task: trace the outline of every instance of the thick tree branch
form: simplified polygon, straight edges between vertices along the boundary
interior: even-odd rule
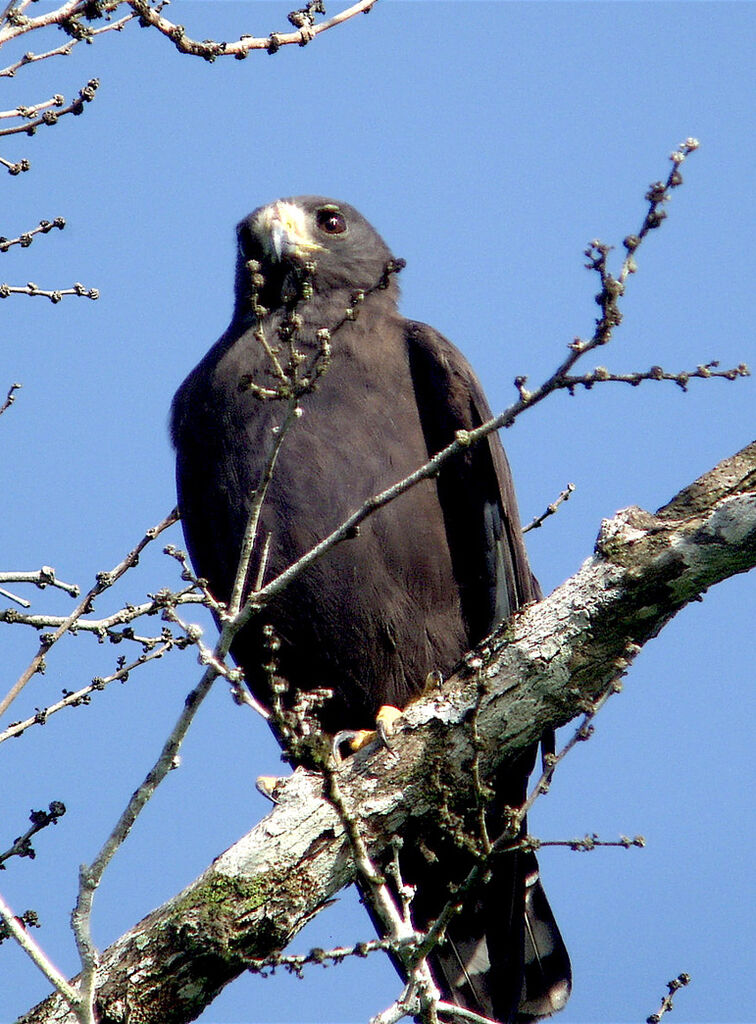
[[[595,552],[576,574],[539,604],[524,609],[467,659],[465,667],[439,692],[410,706],[392,752],[371,747],[355,755],[339,774],[339,785],[351,814],[357,815],[370,854],[377,855],[409,819],[432,814],[444,797],[437,779],[459,796],[470,795],[473,748],[469,719],[476,706],[477,756],[481,777],[489,780],[498,764],[535,740],[547,726],[561,726],[586,709],[649,640],[688,602],[699,599],[708,587],[756,565],[756,441],[694,482],[655,514],[631,507],[602,523]],[[355,869],[341,819],[323,794],[321,777],[300,770],[277,790],[278,805],[255,829],[217,859],[197,881],[137,925],[102,954],[97,981],[97,1003],[101,1024],[135,1020],[168,1024],[193,1020],[226,984],[257,960],[281,950],[318,909],[354,878]],[[61,996],[53,996],[23,1017],[19,1024],[75,1021]],[[487,691],[481,703],[478,690],[482,672]]]

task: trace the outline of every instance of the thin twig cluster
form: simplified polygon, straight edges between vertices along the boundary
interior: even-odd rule
[[[148,530],[136,546],[118,565],[108,572],[99,573],[93,585],[69,615],[65,617],[52,634],[47,634],[29,665],[19,677],[7,695],[0,702],[0,716],[4,713],[34,675],[44,671],[46,666],[46,657],[52,647],[75,626],[82,616],[90,612],[97,597],[119,580],[124,574],[138,562],[140,554],[149,543],[179,518],[175,509],[156,526]]]
[[[57,124],[61,117],[67,114],[79,115],[84,112],[85,105],[93,100],[100,83],[98,79],[91,79],[80,91],[78,96],[66,107],[64,95],[57,94],[50,99],[31,106],[20,106],[11,111],[0,111],[0,119],[18,118],[22,123],[6,128],[0,128],[0,137],[23,133],[32,137],[40,126]]]
[[[56,125],[62,116],[69,114],[77,116],[83,113],[85,105],[92,101],[99,86],[99,79],[90,79],[72,102],[65,106],[65,98],[60,94],[54,95],[51,99],[29,106],[21,105],[13,110],[0,112],[0,119],[14,118],[22,122],[7,128],[0,128],[0,137],[9,136],[22,133],[30,136],[34,135],[39,127]],[[0,162],[13,177],[30,169],[30,163],[26,158],[13,162],[0,157]]]

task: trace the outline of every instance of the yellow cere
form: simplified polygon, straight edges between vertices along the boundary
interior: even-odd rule
[[[308,215],[304,210],[294,204],[278,201],[260,211],[256,220],[257,231],[268,253],[278,259],[283,255],[305,256],[323,249],[312,237],[308,223]]]

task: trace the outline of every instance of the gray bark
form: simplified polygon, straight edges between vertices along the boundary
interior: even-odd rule
[[[408,820],[431,813],[450,792],[462,799],[471,787],[470,715],[477,702],[481,773],[489,779],[499,763],[536,739],[546,728],[562,726],[584,710],[627,667],[635,653],[681,609],[714,584],[756,565],[756,442],[694,482],[654,515],[632,506],[602,523],[595,550],[576,574],[539,604],[525,608],[467,659],[466,665],[440,691],[411,705],[394,743],[395,753],[370,747],[351,758],[338,777],[340,786],[372,853],[377,855]],[[195,882],[139,923],[104,952],[98,978],[98,1008],[102,1024],[125,1022],[171,1024],[194,1020],[228,982],[245,970],[249,960],[279,952],[327,900],[352,881],[355,873],[341,820],[323,795],[319,776],[299,770],[279,788],[279,803],[263,821],[216,860]],[[75,1021],[61,997],[54,995],[22,1017],[17,1024]]]

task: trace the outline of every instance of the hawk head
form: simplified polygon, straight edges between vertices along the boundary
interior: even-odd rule
[[[367,289],[375,287],[393,256],[382,238],[357,210],[348,204],[327,197],[306,195],[278,200],[257,209],[241,221],[237,227],[238,251],[236,286],[238,311],[247,307],[250,293],[250,274],[248,262],[258,261],[265,282],[260,294],[261,303],[269,309],[278,308],[293,297],[296,281],[306,274],[315,292]]]

